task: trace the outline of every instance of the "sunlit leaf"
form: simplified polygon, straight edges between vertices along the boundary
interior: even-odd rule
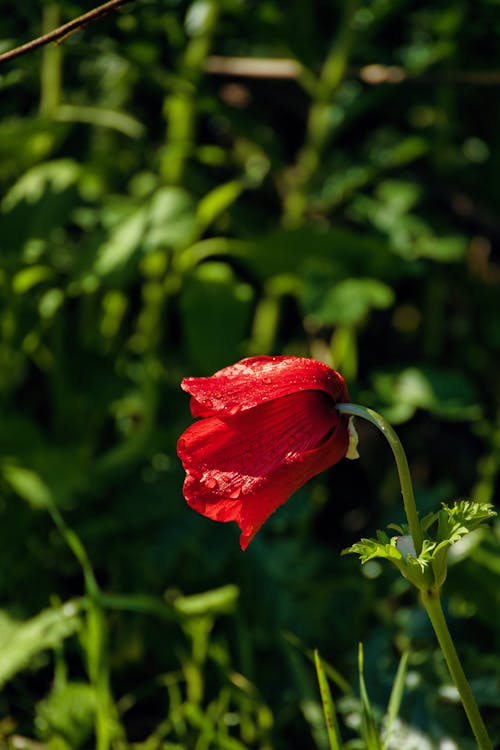
[[[61,607],[44,610],[34,617],[25,621],[13,619],[7,612],[0,610],[0,686],[21,670],[28,666],[35,657],[42,652],[55,647],[76,632],[80,626],[80,616],[78,606],[69,602]]]
[[[94,687],[86,683],[70,682],[53,689],[46,698],[37,704],[36,711],[35,724],[40,738],[55,741],[55,737],[68,750],[77,750],[89,739],[93,731],[97,702],[96,692]]]

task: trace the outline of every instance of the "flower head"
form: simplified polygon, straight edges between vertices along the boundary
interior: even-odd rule
[[[240,544],[244,550],[260,527],[275,510],[312,477],[341,460],[349,449],[348,418],[335,409],[336,403],[348,401],[347,388],[341,375],[319,361],[291,356],[260,356],[245,359],[217,372],[211,377],[185,378],[180,386],[190,394],[192,416],[202,418],[190,426],[178,440],[177,451],[186,471],[184,494],[189,505],[206,517],[222,522],[235,521],[241,529]]]

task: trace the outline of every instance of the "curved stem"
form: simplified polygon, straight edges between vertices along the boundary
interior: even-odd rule
[[[381,415],[369,408],[350,403],[340,403],[335,406],[339,412],[345,414],[363,418],[375,425],[385,436],[391,448],[396,462],[407,520],[417,556],[421,553],[422,546],[422,534],[417,512],[408,462],[404,449],[396,433],[392,427]]]
[[[421,599],[431,622],[447,664],[450,673],[460,696],[465,711],[478,745],[479,750],[493,750],[493,746],[489,737],[469,684],[466,678],[447,625],[441,604],[439,592],[432,590],[427,591],[421,591]]]

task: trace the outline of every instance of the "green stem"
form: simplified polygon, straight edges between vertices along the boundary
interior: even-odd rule
[[[439,592],[432,590],[427,591],[421,591],[421,599],[431,622],[447,664],[450,673],[460,696],[465,711],[478,745],[479,750],[493,750],[493,746],[489,737],[469,684],[466,678],[448,628],[441,604]]]
[[[307,120],[305,141],[297,156],[296,162],[291,171],[291,184],[284,198],[283,213],[283,222],[286,227],[295,228],[303,222],[309,201],[310,186],[322,163],[324,153],[333,130],[333,125],[331,113],[335,95],[345,76],[350,52],[354,39],[352,19],[358,4],[358,0],[347,0],[344,6],[344,14],[339,23],[339,30],[332,44],[317,81],[312,85],[308,79],[308,88],[314,93]]]
[[[47,507],[48,511],[65,542],[71,550],[78,561],[82,569],[85,583],[85,589],[88,596],[92,601],[96,601],[100,593],[99,587],[86,551],[79,537],[66,523],[58,508],[54,503],[50,503]]]
[[[55,503],[48,503],[48,510],[56,526],[67,544],[77,559],[82,569],[87,597],[87,608],[85,638],[85,648],[87,660],[87,668],[90,680],[96,691],[97,699],[95,722],[96,750],[109,750],[115,725],[113,711],[113,705],[109,682],[109,669],[106,659],[106,647],[107,625],[104,611],[100,602],[100,589],[94,574],[86,549],[78,536],[66,523]]]
[[[41,92],[39,110],[42,116],[52,116],[57,108],[61,97],[62,75],[62,49],[61,45],[51,45],[44,49],[40,71],[41,85]],[[43,14],[43,28],[44,32],[48,32],[58,25],[59,19],[59,6],[53,2],[44,7]]]
[[[188,157],[194,148],[195,133],[198,109],[199,83],[203,74],[204,64],[212,43],[220,8],[219,0],[208,0],[204,5],[205,16],[202,28],[198,29],[187,44],[183,56],[181,72],[174,86],[174,90],[165,102],[165,111],[167,118],[167,141],[161,161],[161,175],[168,184],[178,184],[182,182],[184,171]]]
[[[360,405],[349,403],[339,403],[336,407],[339,412],[345,414],[363,418],[375,425],[385,436],[391,448],[396,462],[401,488],[402,495],[410,533],[412,537],[417,557],[421,553],[422,545],[422,533],[417,512],[408,462],[404,449],[396,433],[390,424],[380,415],[376,412]]]

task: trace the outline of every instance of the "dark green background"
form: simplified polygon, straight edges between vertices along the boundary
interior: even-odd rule
[[[0,745],[14,735],[52,749],[326,749],[315,675],[306,650],[319,646],[325,659],[355,687],[357,641],[364,642],[366,679],[374,705],[383,713],[400,654],[410,648],[410,675],[401,714],[408,736],[397,745],[408,749],[451,736],[464,749],[470,735],[427,621],[409,587],[387,568],[339,556],[342,548],[404,516],[389,448],[370,426],[359,425],[361,460],[337,465],[302,489],[266,525],[244,554],[238,547],[238,530],[197,516],[182,499],[183,472],[175,453],[176,439],[190,422],[188,399],[178,386],[185,375],[204,375],[251,354],[294,354],[324,359],[346,376],[352,400],[379,410],[395,424],[408,452],[421,512],[462,496],[494,503],[500,452],[499,164],[500,6],[494,1],[346,3],[263,0],[139,0],[55,45],[0,66],[0,472],[0,682]],[[453,557],[445,593],[450,624],[491,733],[500,741],[499,530],[475,534]],[[3,52],[92,8],[91,3],[39,0],[2,9],[0,47]],[[269,64],[266,78],[215,72],[213,56],[293,59],[302,66],[294,78],[281,78]],[[104,597],[82,575],[81,565],[54,524],[58,511],[82,542]],[[356,700],[347,694],[339,704],[355,737]],[[190,596],[227,586],[207,599]],[[60,607],[72,599],[76,612]]]

